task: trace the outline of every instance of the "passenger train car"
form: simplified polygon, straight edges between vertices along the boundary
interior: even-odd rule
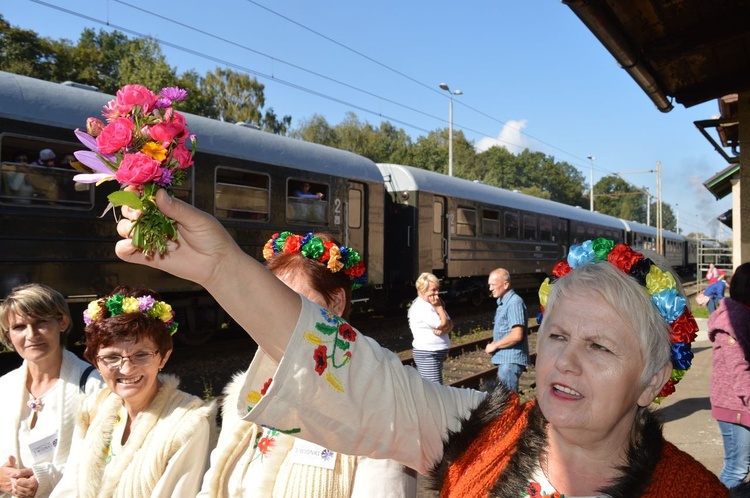
[[[354,311],[380,310],[402,306],[415,296],[414,283],[421,272],[431,272],[442,278],[448,299],[470,299],[479,303],[486,295],[486,275],[499,265],[512,271],[515,288],[536,286],[572,245],[601,235],[647,248],[655,239],[655,229],[595,212],[402,165],[377,164],[356,154],[267,133],[247,127],[186,114],[187,125],[198,138],[198,150],[188,183],[175,191],[176,196],[217,217],[246,252],[261,260],[263,244],[276,232],[328,231],[363,255],[370,282],[354,294]],[[107,206],[106,195],[118,186],[113,182],[95,188],[72,183],[73,170],[68,167],[44,167],[31,164],[42,149],[51,148],[59,158],[83,148],[72,133],[91,116],[100,117],[102,107],[113,97],[93,91],[0,72],[0,297],[16,285],[30,281],[46,283],[64,293],[76,315],[89,301],[110,291],[119,284],[146,285],[160,292],[175,308],[181,332],[175,337],[187,343],[201,343],[231,321],[201,287],[147,267],[123,263],[113,253],[117,238],[113,213],[102,216]],[[686,243],[678,234],[665,234],[677,267],[680,251],[687,258]],[[311,191],[323,193],[322,199],[302,199],[294,194],[307,182]],[[17,154],[27,154],[27,162]]]

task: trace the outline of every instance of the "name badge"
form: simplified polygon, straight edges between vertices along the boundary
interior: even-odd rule
[[[296,439],[292,451],[292,462],[302,464],[328,469],[333,469],[335,465],[337,453],[315,444],[300,439]]]
[[[35,462],[38,462],[51,459],[58,444],[58,434],[55,432],[49,436],[30,443],[29,447]]]

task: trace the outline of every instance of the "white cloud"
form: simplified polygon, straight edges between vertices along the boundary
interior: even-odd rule
[[[506,122],[503,128],[500,132],[497,138],[486,137],[479,140],[476,146],[476,150],[480,153],[485,151],[494,146],[505,147],[510,153],[517,154],[527,148],[532,149],[532,143],[530,139],[521,133],[527,124],[527,120],[523,120],[510,120]]]

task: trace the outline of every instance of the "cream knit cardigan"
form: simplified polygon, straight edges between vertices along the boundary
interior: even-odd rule
[[[76,419],[85,395],[98,391],[105,385],[97,371],[92,371],[89,375],[82,394],[79,384],[82,374],[90,365],[71,352],[63,349],[63,358],[60,374],[61,388],[55,391],[58,406],[63,407],[61,412],[56,414],[58,421],[58,444],[54,452],[52,462],[32,465],[28,462],[23,462],[25,467],[31,466],[39,484],[35,498],[46,498],[62,477],[70,450]],[[8,456],[13,455],[20,463],[20,449],[17,435],[21,424],[21,412],[29,397],[26,389],[27,375],[27,365],[25,361],[20,367],[8,373],[0,378],[0,391],[7,403],[0,413],[0,458],[5,462]],[[0,498],[10,497],[7,493],[0,493]]]
[[[108,389],[104,389],[98,396],[87,399],[77,425],[73,452],[77,460],[77,467],[63,482],[59,489],[65,497],[70,491],[80,498],[148,498],[161,479],[182,484],[178,491],[165,490],[168,496],[196,496],[208,461],[209,449],[214,440],[216,403],[206,404],[199,398],[178,390],[178,378],[168,375],[160,375],[161,387],[148,409],[140,413],[133,423],[130,436],[118,455],[107,465],[106,458],[122,399]],[[177,466],[171,460],[182,447],[189,447],[188,463]],[[194,447],[193,440],[209,431],[209,435],[199,447]],[[180,474],[166,476],[171,472]],[[185,481],[190,483],[186,488]]]

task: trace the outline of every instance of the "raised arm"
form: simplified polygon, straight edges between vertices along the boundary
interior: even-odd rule
[[[202,285],[248,334],[276,361],[280,361],[297,321],[301,308],[300,298],[256,260],[244,253],[216,218],[159,190],[156,196],[156,202],[161,212],[178,223],[178,240],[169,243],[169,250],[165,255],[147,257],[132,244],[128,236],[131,226],[131,220],[140,213],[123,206],[123,218],[118,225],[118,232],[124,239],[117,242],[115,249],[118,256],[125,261],[149,266]]]

